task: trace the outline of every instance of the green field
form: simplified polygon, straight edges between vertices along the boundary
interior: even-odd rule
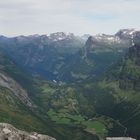
[[[71,115],[67,113],[63,114],[65,113],[54,112],[52,109],[48,111],[48,115],[52,121],[57,122],[55,123],[61,124],[74,125],[72,126],[78,125],[80,127],[84,128],[84,130],[89,132],[93,134],[96,134],[101,136],[105,136],[107,133],[107,129],[104,123],[97,119],[98,120],[87,120],[87,118],[83,116],[79,115]]]

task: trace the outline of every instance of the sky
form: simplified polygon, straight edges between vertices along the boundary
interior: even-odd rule
[[[73,33],[77,35],[88,34],[94,35],[100,33],[112,34],[116,33],[120,29],[129,28],[133,28],[140,29],[140,0],[0,0],[0,34],[8,36],[24,35],[39,34],[47,34],[55,32],[69,32]]]

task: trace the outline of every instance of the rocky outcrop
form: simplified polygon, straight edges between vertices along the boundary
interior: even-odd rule
[[[12,125],[4,123],[0,123],[0,140],[54,140],[56,139],[49,136],[40,134],[34,132],[32,133],[28,133],[24,131],[19,130],[12,126]]]
[[[136,139],[129,137],[107,137],[106,140],[136,140]]]

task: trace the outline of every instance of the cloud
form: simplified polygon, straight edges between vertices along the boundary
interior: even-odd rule
[[[6,35],[10,36],[22,34],[33,34],[37,33],[42,34],[47,34],[53,32],[62,31],[69,32],[73,32],[76,34],[81,34],[88,33],[92,34],[103,33],[115,33],[118,29],[123,28],[140,28],[139,25],[140,21],[139,17],[140,9],[140,0],[119,0],[115,1],[109,0],[7,0],[5,1],[0,1],[0,33]]]

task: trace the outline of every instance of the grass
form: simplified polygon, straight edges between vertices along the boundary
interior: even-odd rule
[[[34,130],[38,127],[42,127],[41,126],[38,120],[37,119],[28,109],[17,97],[15,97],[11,91],[5,88],[1,87],[0,88],[0,122],[5,122],[13,124],[18,127],[23,128],[27,128],[30,132],[30,130]]]
[[[106,126],[102,123],[98,121],[86,121],[82,123],[87,127],[87,130],[92,130],[93,128],[93,132],[94,130],[96,134],[101,134],[102,135],[107,133]]]
[[[52,88],[47,85],[45,85],[41,88],[43,89],[43,93],[51,93],[55,92],[55,89]]]
[[[52,110],[52,109],[48,111],[48,115],[51,119],[53,121],[59,124],[64,124],[76,126],[74,125],[78,126],[76,125],[83,127],[81,128],[85,128],[85,130],[91,133],[103,136],[107,133],[107,129],[105,125],[104,126],[103,122],[101,122],[98,120],[86,120],[84,116],[78,115],[73,115],[66,113],[59,113],[58,111],[58,113]]]

